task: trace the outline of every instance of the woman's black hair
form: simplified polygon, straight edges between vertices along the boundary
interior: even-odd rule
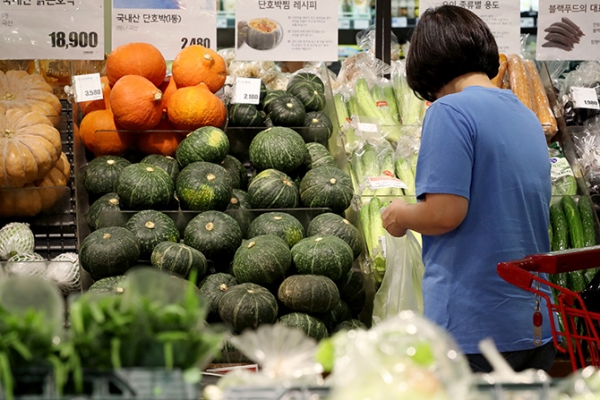
[[[406,60],[407,82],[416,95],[425,100],[434,101],[438,92],[447,84],[455,78],[470,72],[483,72],[491,79],[497,75],[499,66],[499,53],[496,41],[486,23],[471,11],[459,6],[444,5],[439,7],[426,10],[420,17],[417,25],[411,37],[409,50]]]

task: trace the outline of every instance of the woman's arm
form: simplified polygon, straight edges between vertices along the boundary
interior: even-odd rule
[[[391,202],[389,206],[382,212],[383,226],[391,235],[399,237],[405,235],[407,228],[422,234],[431,236],[444,234],[453,230],[461,224],[467,214],[468,206],[468,201],[465,197],[449,194],[426,194],[424,199],[415,204],[408,204],[402,200],[398,199]]]

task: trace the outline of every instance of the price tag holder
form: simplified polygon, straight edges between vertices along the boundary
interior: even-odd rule
[[[408,21],[406,17],[393,17],[392,20],[391,24],[392,28],[404,28],[408,27]]]
[[[598,99],[598,95],[594,88],[572,87],[571,89],[572,99],[574,104],[574,108],[582,108],[600,110],[600,105]]]
[[[5,1],[0,4],[0,37],[2,37],[2,50],[0,54],[0,59],[38,59],[61,60],[104,60],[104,19],[103,0],[66,0],[61,2],[53,1]]]
[[[103,99],[102,85],[99,73],[91,73],[93,74],[76,75],[72,77],[72,87],[74,91],[75,102],[83,102]]]
[[[233,102],[243,104],[259,104],[260,99],[261,79],[253,78],[242,78],[236,77],[233,90],[234,91]]]
[[[379,132],[378,125],[373,123],[359,122],[357,125],[358,129],[363,132],[373,133],[377,133]]]

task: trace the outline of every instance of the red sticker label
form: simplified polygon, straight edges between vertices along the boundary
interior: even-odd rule
[[[384,107],[388,106],[388,105],[387,101],[377,101],[376,104],[377,107]]]

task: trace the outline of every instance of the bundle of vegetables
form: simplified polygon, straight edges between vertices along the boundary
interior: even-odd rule
[[[384,230],[381,214],[381,209],[385,207],[389,201],[387,199],[381,200],[378,196],[373,196],[367,202],[364,198],[360,212],[360,221],[364,236],[369,258],[372,264],[374,276],[376,283],[381,283],[386,269],[385,244],[385,228]]]
[[[20,380],[18,373],[26,375],[33,370],[40,370],[50,373],[53,369],[57,390],[61,390],[67,378],[67,372],[60,355],[60,349],[63,332],[64,305],[59,291],[51,284],[33,276],[9,277],[0,284],[0,372],[0,384],[8,400],[12,399],[17,385],[28,385]]]
[[[558,251],[593,246],[597,243],[596,238],[596,217],[592,201],[589,196],[577,196],[563,195],[550,206],[550,225],[549,234],[552,251]],[[589,269],[550,275],[550,279],[560,286],[579,292],[585,288],[597,273],[599,269]]]
[[[145,154],[158,154],[173,156],[179,144],[188,133],[200,127],[207,126],[224,127],[226,120],[226,107],[216,93],[223,87],[226,77],[226,65],[222,57],[214,51],[201,45],[191,45],[181,50],[174,59],[172,66],[172,75],[168,76],[166,62],[158,49],[151,44],[136,42],[117,47],[108,56],[106,63],[106,76],[101,77],[104,99],[81,103],[80,107],[84,116],[79,126],[79,133],[85,148],[96,156],[109,155],[122,155],[135,150]]]
[[[569,195],[574,196],[577,192],[577,182],[572,169],[568,161],[564,156],[556,141],[549,146],[549,152],[551,167],[552,191],[552,196],[558,196]]]
[[[73,350],[69,356],[76,360],[73,364],[96,371],[102,371],[121,368],[136,367],[179,369],[201,368],[213,358],[220,348],[224,334],[218,327],[207,324],[205,320],[208,305],[195,286],[187,281],[148,268],[131,271],[118,285],[123,289],[119,292],[100,294],[95,290],[72,300],[70,307],[71,330],[69,339]],[[80,379],[74,382],[81,385]]]
[[[556,119],[550,106],[548,98],[537,67],[533,60],[524,60],[520,55],[514,54],[499,54],[500,66],[498,74],[492,81],[500,88],[508,89],[512,90],[519,99],[532,111],[536,114],[542,126],[546,138],[549,143],[558,131]]]

